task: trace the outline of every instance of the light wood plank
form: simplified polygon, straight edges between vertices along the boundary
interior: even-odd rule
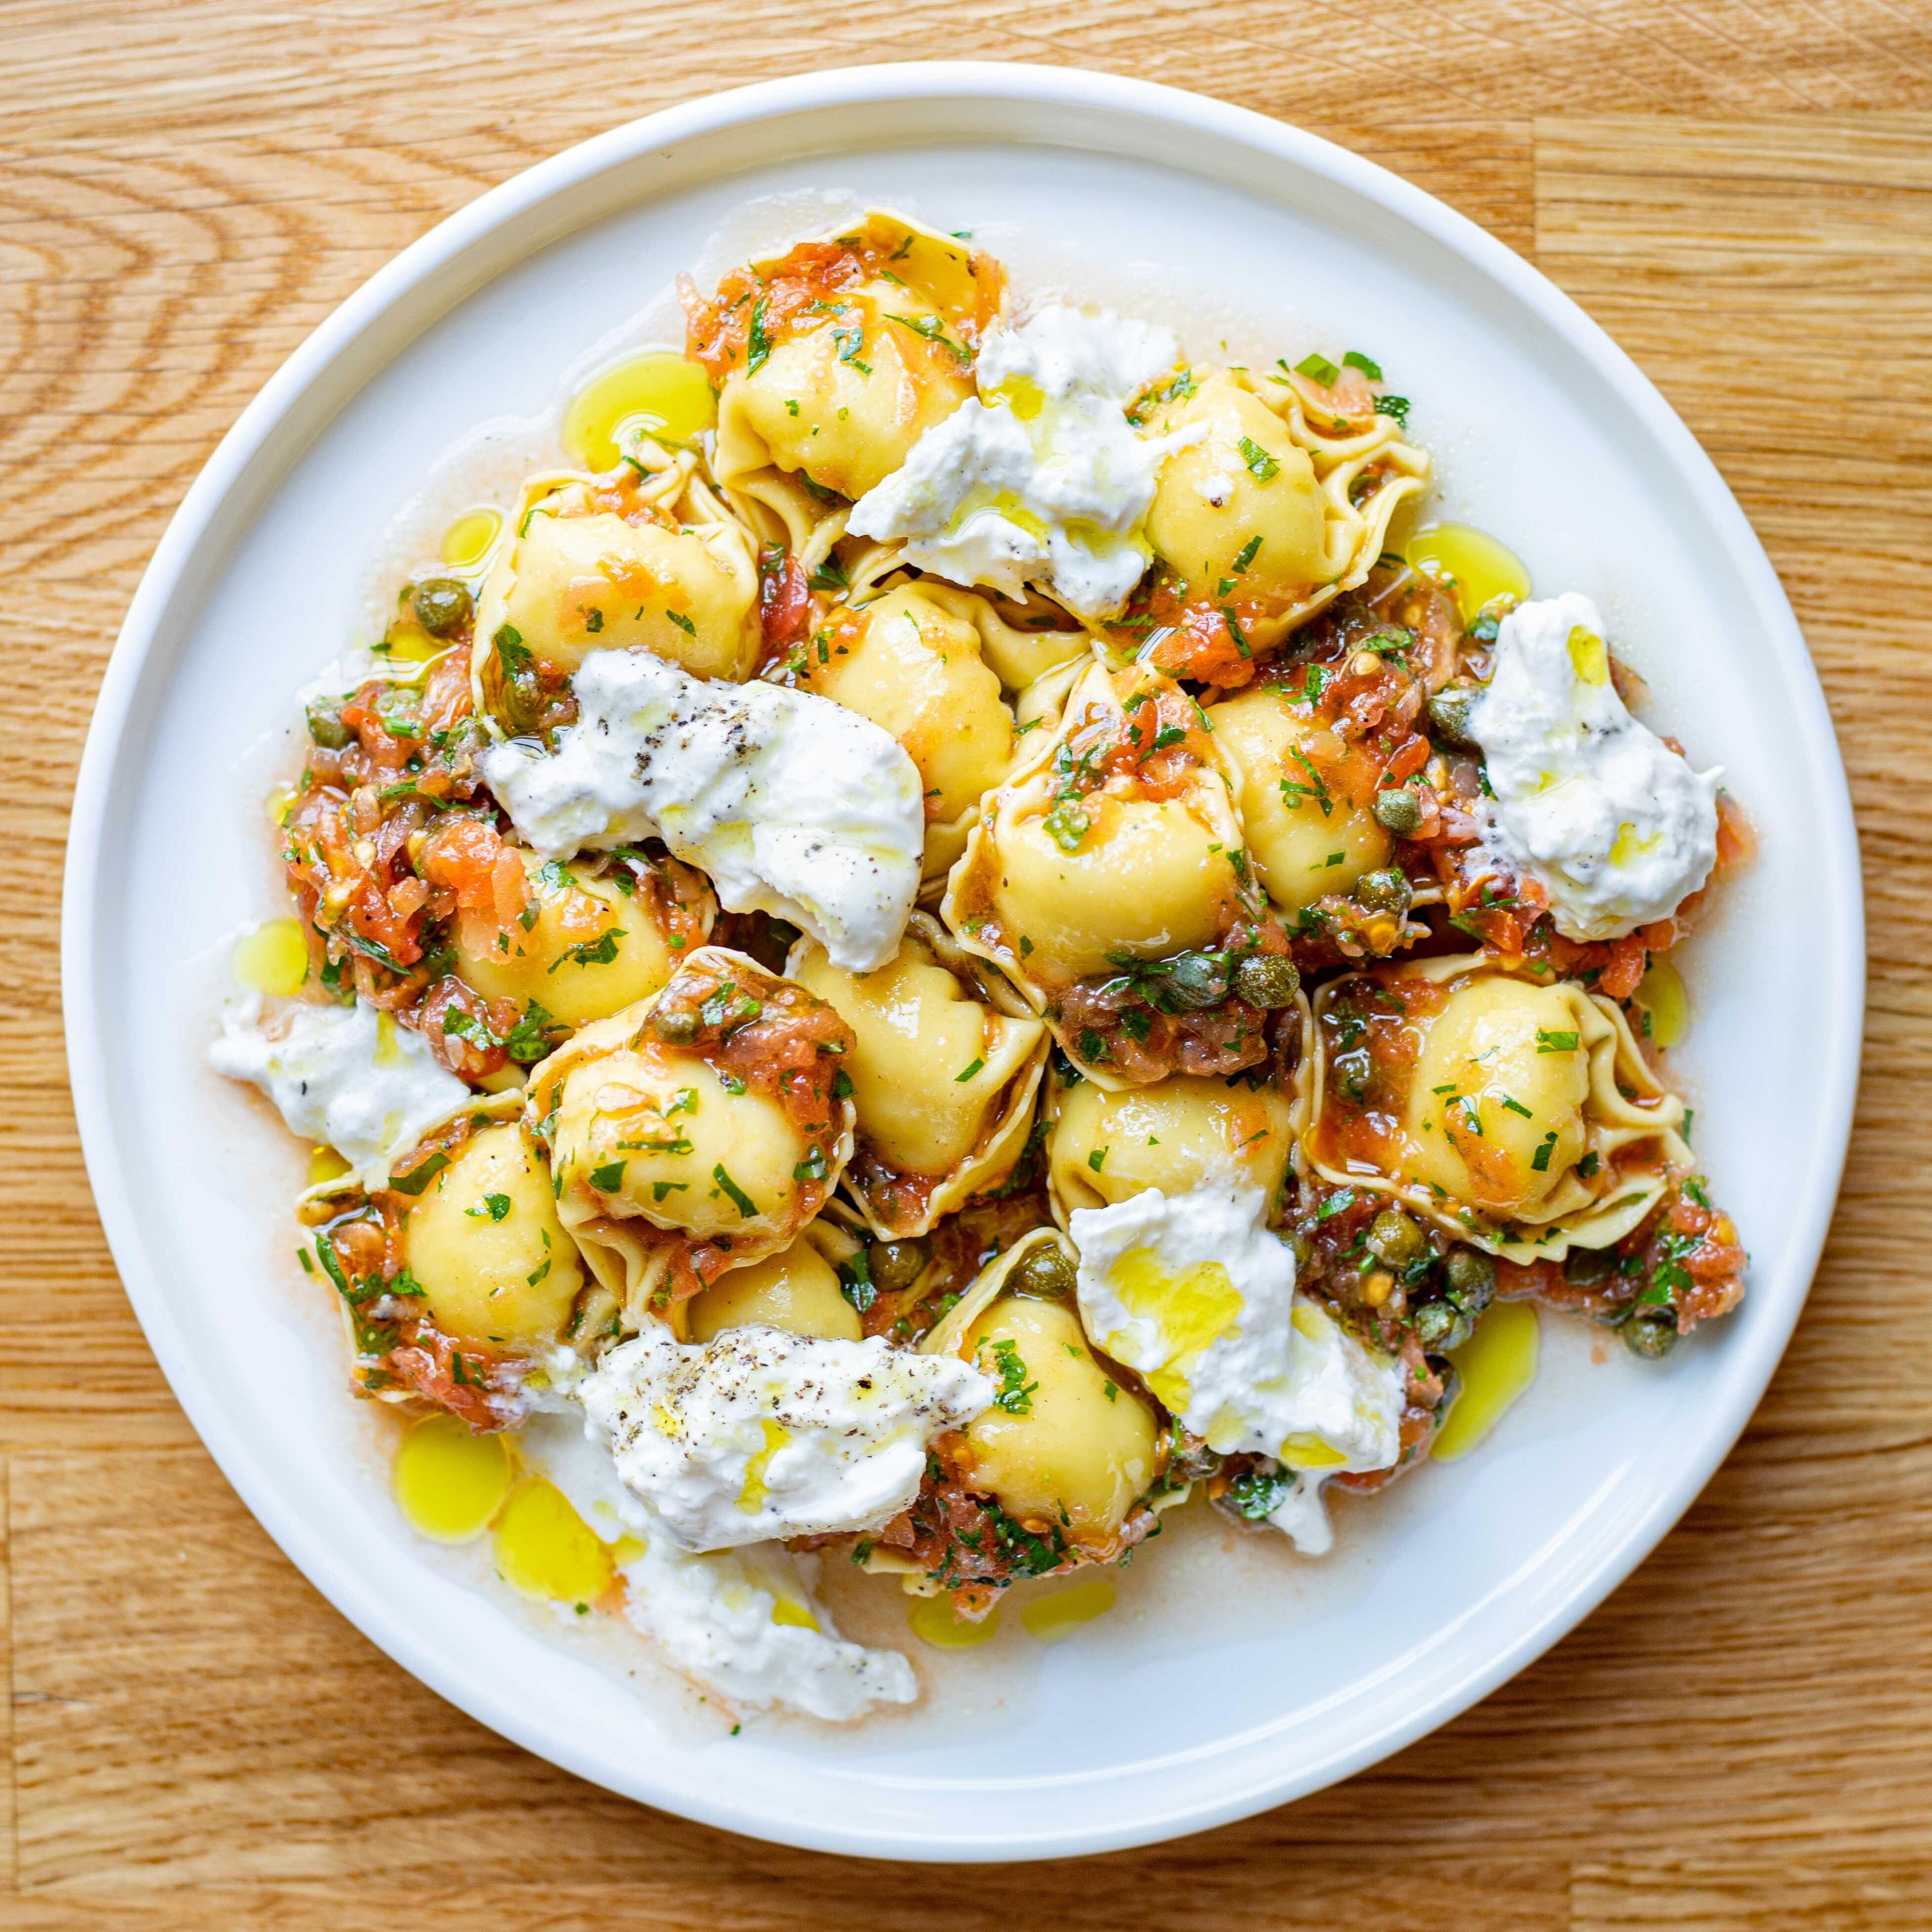
[[[1932,29],[1914,10],[1874,0],[1770,6],[1762,0],[1394,1],[1376,9],[1090,0],[1042,14],[1004,1],[760,8],[752,44],[695,4],[344,0],[272,14],[227,0],[13,0],[0,16],[13,98],[0,157],[0,520],[17,658],[34,674],[0,683],[0,1454],[8,1456],[20,1864],[0,1922],[29,1927],[381,1928],[478,1916],[506,1926],[844,1927],[862,1894],[895,1926],[1117,1925],[1127,1910],[1162,1927],[1544,1928],[1915,1926],[1931,1922],[1932,1395],[1909,1370],[1932,1340],[1932,1175],[1923,1102],[1932,1073],[1932,984],[1916,739],[1931,720]],[[125,1307],[87,1196],[66,1100],[55,968],[59,866],[71,775],[113,627],[167,514],[233,415],[306,331],[400,245],[517,167],[618,119],[709,87],[843,60],[965,54],[1082,62],[1188,84],[1308,124],[1399,169],[1535,256],[1636,353],[1706,442],[1754,518],[1798,607],[1840,730],[1867,851],[1874,970],[1865,1084],[1838,1222],[1807,1321],[1745,1443],[1658,1556],[1572,1639],[1464,1720],[1360,1779],[1267,1817],[1154,1852],[1023,1870],[865,1873],[644,1813],[532,1761],[442,1706],[343,1625],[272,1549],[192,1440]]]

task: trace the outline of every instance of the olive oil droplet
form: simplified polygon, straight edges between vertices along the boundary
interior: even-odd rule
[[[569,404],[562,421],[562,441],[572,457],[593,471],[608,470],[620,459],[616,431],[633,419],[649,434],[676,442],[692,441],[716,422],[716,400],[704,368],[673,351],[657,351],[634,357],[593,379]]]
[[[975,1622],[956,1617],[950,1596],[944,1594],[914,1599],[908,1605],[908,1621],[913,1634],[934,1647],[952,1649],[970,1648],[986,1641],[996,1633],[1000,1617],[997,1606],[982,1620]]]
[[[393,1492],[406,1518],[419,1532],[438,1541],[458,1544],[482,1535],[510,1490],[514,1466],[509,1448],[500,1435],[477,1436],[454,1416],[439,1414],[427,1418],[410,1429],[398,1450],[392,1472]]]
[[[564,1493],[542,1476],[527,1476],[517,1484],[497,1514],[493,1534],[493,1550],[499,1571],[520,1593],[538,1599],[590,1604],[605,1593],[614,1578],[611,1550],[580,1516]]]
[[[1496,1303],[1484,1316],[1471,1340],[1448,1353],[1461,1378],[1462,1388],[1430,1450],[1433,1460],[1452,1462],[1469,1452],[1483,1440],[1533,1381],[1537,1369],[1539,1333],[1536,1308],[1528,1302]]]
[[[352,1172],[351,1163],[332,1147],[322,1144],[313,1148],[308,1168],[308,1183],[311,1187],[338,1180]]]
[[[1655,1047],[1665,1050],[1677,1044],[1689,1030],[1690,1012],[1688,995],[1680,974],[1666,959],[1654,960],[1634,992],[1634,1000],[1649,1017],[1648,1038]]]
[[[1446,523],[1431,525],[1418,531],[1405,547],[1406,558],[1413,567],[1436,580],[1455,597],[1465,624],[1472,622],[1488,604],[1504,595],[1520,602],[1529,596],[1532,586],[1528,571],[1514,554],[1485,532],[1467,525]]]
[[[479,564],[495,542],[504,520],[494,508],[480,508],[464,513],[452,524],[442,539],[439,554],[444,564],[459,569]]]
[[[267,921],[236,941],[231,957],[231,969],[236,981],[247,989],[267,995],[286,997],[298,994],[306,980],[310,962],[308,946],[300,924],[291,917]]]
[[[1030,1634],[1042,1642],[1054,1643],[1070,1636],[1081,1627],[1114,1608],[1118,1597],[1115,1586],[1111,1579],[1097,1576],[1081,1580],[1050,1595],[1029,1602],[1021,1612],[1022,1622]]]

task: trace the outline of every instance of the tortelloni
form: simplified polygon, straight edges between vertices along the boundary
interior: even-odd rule
[[[1346,742],[1315,717],[1307,701],[1287,688],[1266,682],[1243,691],[1208,711],[1218,748],[1236,776],[1237,794],[1250,862],[1271,899],[1294,912],[1331,893],[1349,892],[1366,874],[1388,866],[1393,842],[1371,809],[1380,775],[1379,760]]]
[[[1681,1133],[1684,1105],[1659,1084],[1615,1003],[1580,986],[1477,955],[1377,968],[1330,982],[1316,998],[1315,1112],[1303,1143],[1310,1169],[1324,1183],[1393,1195],[1455,1238],[1520,1262],[1610,1246],[1636,1227],[1692,1160]]]
[[[696,950],[658,994],[583,1030],[531,1072],[525,1121],[551,1149],[559,1213],[599,1281],[622,1298],[634,1324],[652,1314],[681,1325],[687,1299],[719,1277],[784,1250],[830,1198],[853,1151],[852,1106],[833,1091],[850,1046],[850,1034],[831,1008],[794,983],[723,947]]]
[[[682,526],[660,502],[640,501],[627,484],[561,472],[534,478],[525,488],[508,538],[500,548],[478,599],[473,658],[482,706],[502,714],[504,679],[530,655],[567,674],[596,651],[641,646],[701,677],[740,681],[752,670],[760,644],[758,566],[752,537],[740,524],[720,513],[695,526]]]
[[[1394,418],[1378,413],[1366,384],[1339,397],[1304,378],[1272,377],[1258,385],[1244,372],[1197,364],[1166,382],[1137,406],[1135,417],[1150,437],[1196,430],[1196,439],[1165,459],[1148,520],[1148,536],[1161,564],[1156,608],[1160,621],[1177,627],[1166,644],[1155,644],[1156,661],[1232,686],[1252,676],[1252,660],[1340,595],[1362,584],[1381,552],[1394,510],[1425,487],[1430,470],[1426,454],[1402,442]]]
[[[940,877],[959,856],[983,793],[998,784],[1012,761],[1013,716],[1002,697],[1000,678],[982,659],[979,633],[970,622],[950,612],[921,585],[890,588],[860,609],[835,610],[802,649],[801,680],[808,688],[859,712],[892,734],[921,774],[926,824],[924,872],[929,879]]]
[[[997,263],[961,242],[886,212],[875,210],[829,237],[726,275],[712,302],[686,292],[692,351],[721,386],[714,471],[728,499],[766,512],[797,550],[840,498],[856,499],[899,466],[923,431],[947,417],[973,394],[972,363],[981,334],[1004,308],[1004,278]]]
[[[596,872],[582,862],[543,862],[526,850],[520,854],[528,879],[526,910],[500,931],[460,924],[455,935],[458,976],[489,999],[515,999],[569,1028],[608,1016],[660,990],[686,952],[707,938],[716,914],[716,902],[700,873],[669,860]]]
[[[1143,666],[1114,670],[1094,663],[1069,694],[1056,734],[986,800],[964,854],[951,873],[941,913],[964,946],[1012,976],[1054,1026],[1062,1046],[1089,1076],[1110,1086],[1121,1082],[1095,1054],[1083,1028],[1060,1025],[1061,1006],[1075,982],[1220,944],[1260,912],[1228,776],[1197,705],[1177,683]]]
[[[992,1498],[1025,1529],[1071,1546],[1076,1553],[1102,1561],[1118,1550],[1133,1512],[1162,1472],[1157,1418],[1133,1379],[1094,1352],[1071,1300],[1030,1293],[1024,1285],[1041,1248],[1057,1249],[1070,1285],[1077,1259],[1065,1238],[1047,1231],[1022,1239],[988,1265],[950,1316],[920,1344],[922,1353],[955,1352],[978,1366],[998,1390],[993,1404],[966,1426],[956,1466],[968,1486]]]
[[[1102,1208],[1130,1199],[1148,1189],[1174,1196],[1203,1187],[1260,1188],[1274,1202],[1287,1174],[1300,1124],[1296,1102],[1274,1084],[1177,1075],[1148,1086],[1112,1092],[1086,1081],[1056,1095],[1048,1145],[1049,1190],[1056,1214],[1063,1222],[1075,1209]]]
[[[1046,1028],[995,975],[964,953],[929,916],[915,913],[895,958],[870,974],[856,974],[833,967],[815,941],[800,941],[788,964],[790,976],[835,1009],[852,1034],[852,1049],[844,1064],[856,1115],[857,1147],[844,1181],[876,1234],[890,1239],[922,1234],[975,1194],[996,1187],[1009,1177],[1026,1146],[1048,1046]]]
[[[559,1219],[547,1163],[514,1120],[485,1127],[470,1137],[412,1207],[402,1226],[404,1252],[409,1273],[421,1290],[427,1314],[435,1328],[458,1342],[499,1352],[528,1352],[556,1342],[564,1335],[585,1280],[575,1246]]]
[[[842,1292],[838,1272],[807,1231],[778,1253],[725,1274],[693,1299],[689,1313],[690,1340],[704,1343],[728,1329],[760,1322],[800,1335],[855,1341],[861,1339],[862,1327],[857,1312]]]

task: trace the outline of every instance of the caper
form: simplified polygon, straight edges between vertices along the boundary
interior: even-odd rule
[[[1007,1278],[1007,1285],[1016,1293],[1037,1298],[1063,1298],[1074,1293],[1077,1283],[1076,1266],[1057,1243],[1043,1242],[1036,1244],[1013,1268]]]
[[[1456,746],[1466,748],[1474,744],[1469,735],[1470,715],[1480,693],[1479,688],[1472,686],[1450,686],[1427,699],[1426,710],[1435,736]]]
[[[1638,1308],[1622,1323],[1620,1331],[1627,1346],[1636,1354],[1646,1359],[1660,1359],[1673,1350],[1679,1339],[1675,1314],[1667,1306],[1652,1306]]]
[[[1167,988],[1177,1004],[1186,1008],[1201,1009],[1216,1005],[1226,995],[1227,983],[1222,963],[1212,955],[1199,952],[1181,954],[1170,963],[1166,976]]]
[[[471,593],[464,584],[453,578],[430,578],[416,584],[411,597],[416,619],[424,629],[438,638],[450,637],[470,622],[473,611]]]
[[[1238,997],[1251,1005],[1266,1010],[1285,1006],[1293,1001],[1300,989],[1300,974],[1291,960],[1280,955],[1252,953],[1240,961],[1232,975],[1233,990]]]
[[[1460,1346],[1470,1338],[1474,1330],[1472,1318],[1449,1300],[1442,1299],[1425,1302],[1415,1310],[1411,1320],[1411,1328],[1426,1351],[1439,1352]]]
[[[1497,1272],[1494,1258],[1479,1250],[1460,1244],[1450,1249],[1444,1268],[1444,1288],[1450,1298],[1472,1317],[1480,1314],[1494,1299]]]
[[[871,1281],[881,1293],[896,1293],[910,1286],[926,1266],[928,1257],[925,1244],[916,1238],[877,1241],[870,1245],[867,1258]]]
[[[1393,1208],[1377,1214],[1366,1237],[1366,1244],[1372,1253],[1392,1268],[1400,1268],[1420,1253],[1424,1240],[1420,1230],[1408,1215]]]
[[[1618,1258],[1614,1250],[1572,1249],[1564,1263],[1564,1276],[1571,1285],[1581,1287],[1596,1287],[1610,1278],[1616,1271]]]
[[[653,1017],[653,1028],[658,1038],[669,1045],[688,1046],[694,1043],[704,1032],[702,1019],[694,1010],[682,1007],[662,1007]]]
[[[352,734],[340,718],[339,707],[324,702],[310,703],[306,710],[308,728],[312,740],[318,747],[332,750],[342,750],[351,742]]]
[[[1354,897],[1367,910],[1400,914],[1408,910],[1414,891],[1407,878],[1398,868],[1389,867],[1365,873],[1355,885]]]
[[[503,676],[496,710],[498,717],[513,735],[524,735],[535,731],[548,706],[539,678],[530,666],[524,664]]]
[[[1407,786],[1385,788],[1377,793],[1372,807],[1374,817],[1384,828],[1400,836],[1412,836],[1420,826],[1422,814],[1421,802],[1416,792]]]

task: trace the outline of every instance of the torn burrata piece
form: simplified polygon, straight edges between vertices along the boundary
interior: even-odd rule
[[[1183,1425],[1220,1454],[1266,1454],[1293,1470],[1363,1471],[1390,1467],[1398,1460],[1405,1376],[1400,1361],[1372,1352],[1311,1299],[1296,1295],[1294,1251],[1265,1226],[1266,1196],[1261,1189],[1202,1188],[1169,1196],[1151,1189],[1110,1207],[1074,1210],[1068,1229],[1078,1252],[1078,1294],[1082,1322],[1098,1347],[1138,1373]]]
[[[544,1414],[525,1428],[522,1451],[566,1496],[583,1520],[609,1546],[625,1590],[623,1615],[679,1672],[741,1712],[784,1707],[832,1721],[849,1721],[879,1704],[909,1704],[918,1694],[915,1674],[902,1654],[845,1640],[813,1589],[816,1558],[794,1556],[776,1541],[710,1553],[686,1548],[652,1509],[620,1480],[604,1437],[574,1408],[568,1414]],[[580,1387],[580,1375],[559,1378],[560,1388]]]
[[[922,782],[912,760],[890,734],[856,712],[825,698],[761,682],[740,685],[701,680],[641,649],[591,653],[572,680],[580,714],[548,752],[536,740],[512,740],[482,754],[483,777],[524,838],[548,859],[661,838],[674,856],[706,872],[728,910],[762,910],[795,924],[824,944],[833,964],[856,972],[874,970],[895,954],[919,886],[925,834]]]
[[[1532,874],[1545,888],[1556,929],[1576,940],[1607,940],[1668,916],[1707,880],[1717,859],[1717,771],[1700,774],[1628,711],[1612,680],[1603,616],[1589,598],[1570,592],[1521,605],[1500,622],[1490,680],[1469,712],[1468,735],[1482,748],[1491,799],[1483,814],[1484,850],[1513,873]]]
[[[468,1086],[439,1063],[422,1036],[359,998],[351,1006],[313,1004],[287,999],[267,1002],[252,992],[230,1000],[221,1015],[222,1032],[209,1048],[210,1064],[224,1076],[254,1083],[278,1108],[290,1132],[308,1142],[332,1146],[364,1185],[377,1185],[386,1180],[392,1161],[472,1100]]]
[[[979,395],[922,435],[902,466],[856,502],[847,524],[852,534],[904,541],[906,561],[958,584],[989,587],[1016,598],[1036,584],[1084,618],[1096,621],[1120,613],[1152,557],[1144,529],[1161,462],[1205,433],[1205,425],[1192,424],[1166,437],[1142,437],[1128,422],[1125,407],[1148,383],[1174,365],[1178,350],[1172,332],[1141,322],[1054,304],[1015,328],[993,329],[980,347],[975,370]]]
[[[795,1334],[760,1323],[730,1329],[704,1346],[680,1344],[664,1324],[652,1321],[642,1333],[612,1348],[577,1389],[590,1427],[608,1443],[620,1478],[692,1548],[710,1550],[775,1538],[876,1528],[909,1505],[919,1490],[931,1439],[972,1419],[990,1404],[994,1386],[978,1370],[950,1356],[916,1354],[874,1337],[857,1342]]]

